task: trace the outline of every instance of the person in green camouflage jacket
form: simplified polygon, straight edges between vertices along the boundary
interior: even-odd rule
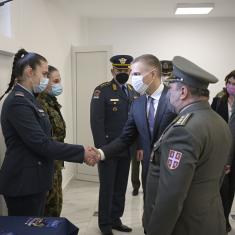
[[[60,95],[62,92],[61,80],[60,75],[58,70],[52,66],[48,66],[48,75],[49,81],[48,86],[45,91],[39,94],[37,98],[38,102],[39,102],[46,113],[48,114],[52,128],[53,133],[52,135],[54,140],[61,141],[59,142],[64,142],[65,137],[66,133],[66,126],[64,120],[60,111],[61,107],[57,100],[56,96]],[[62,209],[62,200],[63,202],[62,193],[62,175],[63,161],[57,161],[57,159],[54,163],[54,173],[53,184],[52,188],[48,193],[46,201],[45,208],[44,216],[49,217],[59,217]]]

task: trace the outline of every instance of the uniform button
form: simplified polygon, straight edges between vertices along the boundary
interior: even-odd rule
[[[42,162],[40,161],[38,161],[38,165],[42,165]]]

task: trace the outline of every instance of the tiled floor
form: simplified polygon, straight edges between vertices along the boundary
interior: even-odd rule
[[[80,228],[79,235],[99,235],[101,234],[97,224],[97,216],[93,216],[94,211],[97,211],[98,203],[98,191],[99,187],[98,183],[89,182],[74,180],[72,180],[66,188],[64,194],[64,201],[63,208],[61,216],[68,218],[72,223]],[[130,186],[127,191],[126,198],[126,202],[125,211],[124,215],[122,219],[123,223],[133,228],[133,232],[131,234],[138,235],[144,235],[143,230],[141,224],[143,202],[142,196],[142,192],[137,196],[133,197],[131,193],[132,191]],[[124,233],[113,230],[114,235],[120,235],[129,234],[131,233]]]
[[[79,235],[101,235],[97,225],[97,216],[93,216],[94,211],[97,211],[98,195],[98,183],[86,182],[84,181],[72,180],[67,187],[64,193],[64,202],[63,207],[62,216],[67,218],[73,223],[80,228]],[[131,193],[131,186],[129,186],[127,191],[126,198],[126,204],[125,211],[124,215],[122,219],[123,223],[133,228],[133,232],[130,234],[139,235],[144,235],[143,230],[141,225],[142,209],[143,204],[142,201],[142,192],[137,196],[133,197]],[[233,229],[229,235],[235,235],[235,221],[231,220],[231,224]],[[123,233],[116,231],[112,231],[116,235],[122,235],[130,233]],[[232,214],[235,214],[235,203],[232,209]]]

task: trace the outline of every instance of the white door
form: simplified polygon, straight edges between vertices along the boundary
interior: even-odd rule
[[[77,47],[73,48],[73,74],[74,72],[73,81],[73,90],[74,124],[73,122],[75,131],[74,138],[77,144],[82,144],[85,146],[94,146],[90,125],[90,103],[93,92],[96,86],[100,84],[109,80],[111,75],[110,72],[110,66],[109,59],[111,55],[111,46],[94,46],[92,47]],[[89,167],[84,164],[78,164],[77,178],[81,180],[98,181],[98,174],[97,167]]]
[[[8,84],[10,80],[12,64],[12,54],[5,53],[1,51],[0,52],[0,96],[4,93],[8,86]],[[4,139],[2,134],[1,123],[0,126],[0,167],[2,163],[4,158],[6,148],[5,147]],[[6,215],[6,209],[4,201],[4,200],[1,195],[0,198],[0,215]],[[4,99],[0,102],[0,112],[1,110]]]

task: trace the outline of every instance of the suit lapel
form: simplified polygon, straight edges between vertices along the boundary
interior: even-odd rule
[[[165,86],[164,88],[161,95],[158,105],[155,117],[154,129],[153,133],[153,137],[151,141],[155,140],[156,137],[158,133],[159,127],[165,112],[167,110],[167,106],[166,103],[167,105],[166,99],[167,89]]]
[[[147,129],[146,130],[146,132],[150,142],[151,142],[151,134],[149,128],[149,124],[147,114],[147,99],[146,95],[144,95],[140,98],[142,99],[140,112],[140,116],[142,116],[144,120],[142,121],[144,121],[143,124],[143,128]]]

